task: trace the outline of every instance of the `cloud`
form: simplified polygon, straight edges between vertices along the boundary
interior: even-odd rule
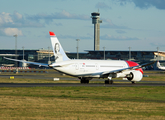
[[[160,47],[164,48],[165,46],[165,44],[163,43],[156,43],[158,42],[154,43],[153,42],[151,43],[150,44],[150,45],[156,48],[156,47]]]
[[[121,30],[116,30],[117,33],[122,34],[127,33],[125,31]]]
[[[90,16],[84,15],[82,15],[72,14],[64,10],[63,11],[50,14],[44,14],[28,15],[29,14],[23,15],[17,12],[12,13],[2,12],[0,14],[0,35],[7,36],[8,36],[12,35],[16,33],[20,35],[23,35],[21,30],[18,28],[28,28],[26,27],[38,28],[45,27],[45,25],[51,23],[49,22],[53,22],[54,19],[69,19],[86,20],[91,20]],[[52,23],[57,26],[62,26],[62,23],[56,22]]]
[[[106,34],[102,36],[100,36],[101,41],[102,40],[116,40],[120,41],[125,40],[140,40],[140,39],[136,37],[132,37],[120,36],[114,36]],[[93,40],[93,35],[89,34],[85,35],[87,36],[78,36],[74,35],[76,36],[72,35],[58,35],[58,38],[63,39],[75,39],[86,40],[90,40],[88,39],[92,40],[91,39]]]
[[[62,26],[62,23],[55,23],[56,26]]]
[[[116,25],[109,19],[103,19],[103,23],[104,22],[108,24],[100,25],[101,28],[105,28],[118,29],[132,29],[125,26],[120,26]]]
[[[3,29],[0,29],[0,34],[6,36],[12,36],[16,34],[19,36],[22,36],[23,35],[21,30],[20,30],[16,28],[7,28]]]
[[[4,24],[11,23],[13,23],[12,16],[11,18],[10,13],[7,13],[4,12],[0,13],[0,26]]]
[[[85,39],[83,40],[88,39],[92,39],[94,37],[90,35],[84,36],[80,36],[66,35],[59,35],[58,37],[62,39],[81,39],[79,40]]]
[[[72,14],[64,10],[63,11],[50,14],[51,15],[47,14],[43,14],[45,13],[33,15],[27,15],[27,18],[30,20],[39,21],[40,20],[44,20],[49,23],[50,22],[51,22],[55,19],[70,19],[85,20],[90,20],[90,16],[84,15],[80,15]]]
[[[9,28],[7,27],[12,28],[16,28],[31,27],[44,27],[44,26],[43,24],[32,21],[30,21],[24,18],[23,15],[19,14],[21,13],[15,12],[13,14],[9,13],[1,12],[0,15],[0,27],[3,28]]]
[[[136,7],[138,7],[142,9],[148,9],[148,8],[153,6],[157,8],[157,9],[161,9],[164,10],[165,8],[165,0],[119,0],[120,4],[120,5],[124,5],[128,2],[134,3]]]
[[[139,40],[139,38],[135,37],[134,38],[130,37],[122,36],[118,36],[116,37],[111,35],[105,34],[107,35],[100,36],[100,39],[105,40],[117,40],[121,41],[126,40]]]
[[[95,7],[95,8],[102,9],[110,9],[112,8],[103,2],[98,2]]]

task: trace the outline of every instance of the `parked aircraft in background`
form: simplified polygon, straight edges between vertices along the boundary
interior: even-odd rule
[[[165,70],[165,66],[161,66],[159,61],[157,61],[157,65],[158,69],[163,70]]]
[[[105,80],[105,82],[106,84],[113,83],[112,78],[123,78],[128,80],[134,83],[141,80],[143,77],[143,72],[142,67],[144,67],[152,64],[156,61],[154,61],[150,63],[140,65],[137,63],[132,61],[118,60],[92,60],[78,59],[74,59],[72,60],[68,58],[63,49],[55,34],[53,32],[49,32],[50,34],[51,41],[54,54],[55,58],[55,62],[50,64],[46,64],[33,62],[6,58],[5,59],[22,62],[28,63],[41,66],[48,66],[58,71],[66,74],[72,76],[77,77],[80,79],[81,83],[89,83],[89,79],[90,80],[93,78],[106,78],[109,80]]]

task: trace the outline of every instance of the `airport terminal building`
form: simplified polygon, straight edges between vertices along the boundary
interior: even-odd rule
[[[79,53],[79,59],[94,59],[119,60],[131,60],[140,63],[148,62],[154,59],[159,59],[157,60],[164,61],[165,59],[165,52],[149,51],[99,51],[93,51],[87,50],[83,53]],[[11,61],[4,59],[4,57],[7,57],[15,59],[23,60],[23,56],[24,56],[24,60],[29,61],[45,63],[50,63],[55,61],[53,51],[45,50],[46,49],[26,50],[17,50],[17,55],[15,50],[7,50],[3,49],[1,50],[0,51],[0,66],[17,66],[21,67],[22,65],[22,64],[17,62]],[[72,53],[66,52],[66,53],[70,59],[77,59],[77,53]],[[30,65],[30,67],[37,67],[39,66],[34,66]]]

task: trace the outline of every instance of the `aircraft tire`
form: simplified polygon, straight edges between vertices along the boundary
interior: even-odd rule
[[[84,80],[80,80],[81,84],[84,83]]]
[[[87,83],[88,85],[89,81],[90,80],[85,80],[83,78],[80,82],[82,83],[80,84]]]
[[[133,81],[132,80],[132,84],[135,84],[137,82]]]
[[[105,80],[105,84],[113,84],[113,80]]]
[[[89,80],[85,80],[85,83],[88,84],[89,84]]]

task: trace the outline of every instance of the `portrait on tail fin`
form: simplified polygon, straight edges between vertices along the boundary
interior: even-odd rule
[[[54,47],[55,55],[55,60],[58,61],[63,61],[63,57],[61,53],[60,52],[60,47],[59,43],[55,43]]]

